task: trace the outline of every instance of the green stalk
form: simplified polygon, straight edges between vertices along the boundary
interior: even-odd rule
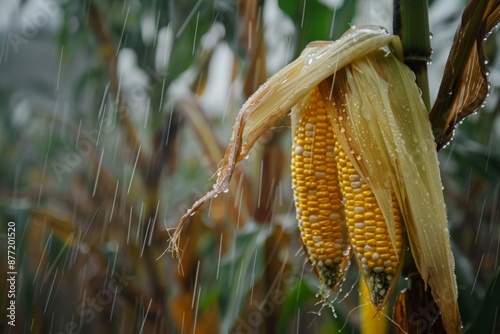
[[[427,0],[394,0],[393,25],[394,34],[400,37],[402,44],[405,64],[415,73],[417,86],[421,89],[421,97],[429,113],[431,109],[427,67],[432,52],[430,44],[430,37]],[[403,274],[407,277],[414,280],[422,280],[411,252],[407,252],[403,263]]]
[[[406,65],[410,67],[416,76],[416,82],[422,93],[422,98],[428,111],[430,111],[430,98],[427,68],[432,52],[430,41],[430,37],[428,11],[428,4],[427,0],[394,0],[394,18],[393,27],[394,33],[400,37],[404,52],[404,61]]]

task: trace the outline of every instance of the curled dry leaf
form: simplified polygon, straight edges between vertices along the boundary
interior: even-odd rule
[[[463,13],[461,23],[456,32],[450,54],[448,58],[436,101],[432,109],[430,116],[436,143],[439,149],[451,140],[456,125],[464,118],[479,109],[487,97],[489,88],[485,65],[485,58],[482,45],[485,38],[500,21],[500,1],[496,0],[487,1],[483,0],[474,0],[469,2]]]
[[[424,282],[431,287],[433,297],[440,309],[445,329],[450,333],[461,333],[461,323],[457,300],[457,290],[454,273],[454,261],[451,251],[436,151],[427,112],[416,84],[414,74],[402,62],[402,53],[399,37],[388,35],[384,29],[376,27],[353,28],[335,42],[316,42],[307,47],[298,59],[287,66],[271,78],[245,103],[237,117],[231,140],[218,175],[218,179],[214,189],[195,203],[182,219],[171,241],[170,250],[179,253],[178,242],[181,229],[191,215],[204,203],[227,189],[236,163],[248,155],[249,151],[258,138],[293,107],[292,133],[296,131],[297,124],[314,88],[319,87],[332,129],[340,145],[364,183],[371,189],[385,221],[392,245],[396,245],[397,240],[392,195],[396,198],[407,233],[413,255]],[[382,308],[395,285],[398,270],[387,268],[391,276],[385,286],[375,294],[371,293],[372,302]],[[368,269],[362,261],[357,261],[369,287]],[[391,247],[387,241],[381,241],[382,247]],[[373,272],[383,275],[378,266]],[[379,285],[371,283],[372,289]]]

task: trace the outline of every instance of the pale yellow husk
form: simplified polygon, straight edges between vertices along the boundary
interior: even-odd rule
[[[391,187],[394,191],[400,206],[414,258],[423,279],[432,289],[433,296],[442,313],[443,323],[449,333],[461,333],[461,323],[457,302],[457,291],[454,273],[454,262],[451,251],[436,151],[427,113],[414,80],[414,74],[400,61],[402,54],[398,37],[389,35],[384,29],[376,27],[353,28],[340,39],[334,42],[317,42],[305,49],[301,56],[269,79],[242,107],[233,128],[233,134],[220,169],[217,182],[213,190],[197,201],[183,217],[171,241],[171,251],[178,252],[178,237],[185,222],[202,204],[227,189],[236,163],[246,156],[258,138],[293,107],[292,118],[292,133],[313,88],[319,85],[323,95],[336,136],[358,172],[367,182],[374,194],[386,220],[394,244],[394,222],[392,214]]]
[[[431,288],[433,296],[442,313],[443,323],[449,333],[461,333],[461,323],[457,300],[457,289],[454,271],[454,261],[451,249],[446,214],[436,150],[426,109],[414,80],[414,74],[391,53],[382,49],[364,58],[355,61],[337,73],[333,86],[327,81],[320,85],[323,95],[331,102],[324,104],[331,109],[329,114],[336,136],[358,171],[366,181],[374,193],[384,215],[392,238],[394,233],[394,224],[391,201],[391,187],[395,192],[401,210],[412,252],[422,278]]]

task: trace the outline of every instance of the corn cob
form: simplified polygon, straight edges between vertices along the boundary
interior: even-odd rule
[[[318,89],[316,87],[312,92],[308,104],[303,111],[296,129],[292,146],[292,160],[291,165],[295,206],[302,242],[309,260],[325,286],[333,290],[342,280],[349,263],[350,249],[345,222],[345,218],[334,153],[334,134],[326,113],[325,107]]]
[[[395,226],[396,247],[393,247],[386,223],[375,197],[365,180],[358,174],[353,165],[338,143],[336,143],[335,152],[342,194],[345,200],[346,220],[350,240],[356,260],[364,278],[369,291],[372,302],[380,308],[382,308],[395,285],[400,272],[404,247],[403,226],[397,201],[393,192],[392,203]]]
[[[363,195],[359,201],[365,210],[374,210],[375,203],[388,220],[390,239],[396,245],[375,238],[375,246],[369,244],[370,233],[381,236],[385,234],[384,228],[377,225],[377,219],[362,221],[363,238],[357,237],[354,228],[354,242],[362,239],[356,257],[366,281],[370,281],[371,298],[381,310],[394,285],[401,265],[392,266],[392,258],[402,261],[402,237],[397,237],[403,220],[416,265],[426,285],[428,284],[441,313],[444,327],[449,333],[462,333],[461,321],[457,301],[458,295],[440,175],[434,141],[428,120],[428,114],[415,81],[414,73],[400,61],[404,57],[399,37],[386,34],[386,29],[366,26],[351,29],[336,42],[313,42],[301,53],[300,57],[275,74],[251,96],[238,113],[230,142],[219,170],[215,188],[198,200],[183,216],[170,242],[169,250],[180,257],[179,240],[183,226],[202,205],[228,189],[236,164],[247,156],[258,139],[292,108],[292,129],[296,130],[302,118],[305,98],[317,95],[316,87],[321,87],[325,99],[345,106],[346,117],[341,116],[332,103],[327,105],[328,116],[333,125],[334,132],[349,154],[362,156],[361,160],[351,160],[371,186],[379,201],[373,201],[373,194],[363,188],[361,176],[359,181],[340,180],[344,187],[344,194],[355,191],[349,182],[361,182],[354,193]],[[324,258],[324,252],[317,249],[325,246],[326,235],[318,239],[316,230],[320,217],[308,211],[309,207],[319,209],[320,199],[337,205],[336,201],[331,202],[329,197],[307,186],[318,181],[302,173],[315,167],[312,157],[315,152],[311,143],[306,148],[306,127],[315,126],[318,119],[303,122],[293,150],[294,193],[304,246],[311,262],[322,267],[320,275],[332,287],[344,273],[350,249],[348,243],[341,242],[337,245],[348,251],[343,257],[336,257],[329,251],[326,259],[319,264],[318,255]],[[405,200],[401,211],[402,219],[393,217],[390,189],[386,188],[386,183],[390,183],[399,199]],[[371,267],[370,260],[383,258],[380,253],[389,252],[390,265],[378,264]],[[328,265],[342,261],[330,270],[323,269],[324,263]],[[364,246],[378,247],[377,241],[386,249],[365,249]],[[340,209],[332,218],[344,220]],[[349,206],[352,212],[358,208],[355,203]],[[332,80],[325,80],[332,76],[336,78],[334,88]],[[326,231],[331,222],[322,225]],[[327,186],[328,193],[336,186]],[[313,136],[312,144],[320,139]],[[324,155],[332,154],[329,148]],[[368,221],[375,221],[372,227]]]

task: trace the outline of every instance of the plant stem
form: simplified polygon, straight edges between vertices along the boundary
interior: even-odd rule
[[[394,17],[393,26],[394,34],[398,35],[401,39],[404,52],[404,61],[416,75],[416,82],[422,93],[422,98],[428,111],[430,111],[430,97],[428,79],[427,66],[431,59],[432,51],[430,41],[429,21],[428,16],[428,4],[427,0],[394,0]]]
[[[415,73],[417,86],[420,88],[422,99],[428,111],[431,110],[427,68],[430,58],[432,52],[430,42],[430,37],[427,0],[394,0],[393,25],[394,34],[400,37],[402,44],[405,64]],[[430,289],[426,293],[423,288],[425,285],[416,265],[412,252],[406,252],[403,262],[402,274],[409,279],[409,295],[405,298],[405,292],[400,292],[397,303],[394,308],[394,314],[396,314],[404,309],[400,304],[399,299],[410,298],[412,305],[430,305],[427,299]],[[399,319],[398,323],[402,320],[410,325],[406,330],[411,333],[415,332],[415,326],[408,320]],[[402,314],[409,316],[406,311]]]

